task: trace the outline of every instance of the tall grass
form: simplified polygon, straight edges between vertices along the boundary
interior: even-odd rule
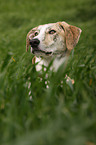
[[[96,144],[96,49],[96,32],[95,28],[96,22],[96,0],[73,0],[69,1],[57,0],[53,1],[49,0],[48,1],[42,0],[11,0],[7,1],[5,0],[0,2],[0,63],[0,130],[0,145],[65,145],[87,145]],[[45,72],[43,67],[42,80],[40,78],[40,72],[36,72],[35,65],[32,65],[32,58],[33,56],[30,52],[26,53],[26,41],[26,36],[28,31],[32,28],[38,25],[58,21],[65,21],[70,24],[80,27],[82,29],[82,33],[78,44],[72,53],[66,67],[63,63],[57,72],[53,72],[49,70],[50,65]],[[65,76],[66,74],[75,80],[75,84],[73,85],[70,83],[66,83]],[[29,93],[28,84],[31,81],[31,85],[30,89],[31,93],[29,97]],[[45,83],[47,80],[49,88],[48,88]],[[61,85],[60,83],[63,79],[63,84]],[[48,73],[48,79],[45,78]]]

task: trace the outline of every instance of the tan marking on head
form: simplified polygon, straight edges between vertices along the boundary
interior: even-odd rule
[[[64,35],[64,33],[63,35],[60,28],[58,28],[58,24],[57,23],[53,23],[50,25],[49,23],[49,27],[45,30],[47,30],[45,33],[45,39],[43,41],[44,44],[48,47],[49,44],[54,43],[53,37],[54,39],[53,35],[54,36],[58,35],[58,37],[61,36],[63,41]],[[49,34],[50,29],[51,30],[55,30],[56,32],[57,33],[50,35],[52,34]],[[62,29],[63,33],[65,32],[63,31]],[[47,25],[48,25],[48,24],[47,23]]]
[[[26,39],[26,53],[28,51],[30,43],[30,37],[32,39],[34,37],[34,33],[37,29],[39,27],[36,27],[32,29],[28,32]]]
[[[69,51],[70,51],[75,47],[79,40],[80,35],[82,31],[81,29],[75,26],[70,25],[65,22],[56,22],[60,25],[63,26],[65,32],[65,36],[64,36],[66,40],[66,46]]]

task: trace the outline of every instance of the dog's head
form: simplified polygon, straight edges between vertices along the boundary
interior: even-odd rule
[[[81,29],[77,27],[70,25],[65,22],[56,22],[58,23],[53,23],[49,24],[41,25],[37,27],[32,29],[27,35],[26,42],[26,50],[27,52],[30,44],[31,48],[31,52],[36,55],[39,56],[49,56],[63,53],[66,49],[69,52],[75,47],[78,42],[81,33]]]

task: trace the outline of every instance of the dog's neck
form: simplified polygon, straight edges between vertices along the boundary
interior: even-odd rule
[[[42,57],[36,58],[36,62],[38,62],[38,64],[36,66],[36,70],[39,71],[42,69],[42,65],[47,66],[52,62],[52,64],[51,69],[55,71],[57,71],[58,67],[59,68],[61,64],[65,62],[68,58],[68,55],[62,54],[57,54],[59,55],[54,55],[47,57]]]

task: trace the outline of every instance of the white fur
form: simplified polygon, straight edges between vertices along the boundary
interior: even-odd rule
[[[56,71],[57,71],[61,64],[65,62],[68,58],[69,57],[62,57],[58,62],[58,58],[55,58],[52,65],[50,69]],[[38,61],[38,64],[36,66],[36,71],[41,71],[42,67],[42,65],[47,66],[49,65],[50,61],[48,63],[48,61],[43,59],[39,57],[36,57],[36,64]]]

